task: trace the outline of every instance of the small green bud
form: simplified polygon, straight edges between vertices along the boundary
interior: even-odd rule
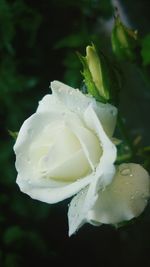
[[[95,97],[98,101],[106,103],[107,102],[111,100],[115,100],[119,87],[115,71],[112,67],[111,65],[103,54],[104,53],[100,53],[100,57],[99,57],[95,47],[92,43],[92,46],[87,46],[86,49],[86,56],[84,57],[82,56],[78,53],[79,58],[83,65],[83,70],[82,74],[84,78],[84,81],[88,91],[88,93]]]
[[[119,60],[125,60],[134,61],[136,58],[136,49],[139,45],[138,34],[137,30],[133,30],[128,28],[122,23],[118,14],[117,14],[115,18],[115,21],[114,26],[112,32],[111,39],[112,45],[112,49],[114,53]]]
[[[82,74],[84,78],[84,81],[87,87],[88,92],[92,95],[99,101],[103,102],[107,102],[108,101],[110,97],[109,93],[109,89],[107,85],[107,78],[108,80],[107,73],[107,69],[105,60],[103,55],[101,55],[101,60],[98,55],[98,54],[94,45],[90,46],[87,46],[86,49],[86,56],[84,57],[80,55],[79,56],[80,59],[83,65],[83,70]]]
[[[101,57],[101,61],[97,53],[96,49],[94,45],[91,46],[87,46],[86,51],[86,58],[87,62],[92,78],[93,81],[99,93],[104,99],[108,100],[109,98],[109,91],[107,87],[105,86],[104,75],[105,64],[104,59],[102,61],[102,55]]]

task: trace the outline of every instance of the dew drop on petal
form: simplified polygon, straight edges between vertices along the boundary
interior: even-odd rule
[[[116,116],[116,111],[112,109],[111,111],[110,109],[110,112],[112,116]]]
[[[125,166],[127,165],[125,164],[119,168],[120,174],[123,176],[133,176],[133,175],[129,167]]]
[[[30,129],[28,131],[29,136],[32,137],[33,135],[33,131],[34,130]]]
[[[27,163],[30,163],[31,162],[30,158],[27,158]]]
[[[125,176],[130,175],[130,169],[124,169],[120,171],[121,175]]]

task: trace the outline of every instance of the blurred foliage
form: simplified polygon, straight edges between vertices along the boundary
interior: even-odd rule
[[[143,64],[146,65],[150,64],[150,34],[149,34],[145,36],[142,41],[142,52],[141,50],[143,60]]]
[[[8,131],[18,131],[23,121],[35,111],[38,102],[48,91],[49,81],[58,79],[76,87],[82,87],[82,78],[80,71],[82,67],[75,52],[85,53],[85,47],[93,42],[110,57],[111,51],[108,25],[112,22],[113,9],[110,0],[46,0],[42,1],[16,0],[0,0],[0,126],[1,130],[0,141],[0,164],[1,168],[0,187],[0,266],[4,267],[37,266],[53,266],[60,265],[77,266],[80,258],[81,265],[100,266],[125,266],[130,265],[144,266],[149,250],[150,230],[148,213],[143,220],[118,231],[108,226],[104,226],[100,228],[93,228],[87,225],[79,234],[71,239],[67,238],[67,224],[66,211],[63,203],[56,205],[50,205],[33,200],[20,192],[16,184],[15,158],[12,149],[14,142]],[[131,64],[119,65],[120,72],[124,79],[122,91],[120,95],[120,109],[123,116],[127,118],[126,125],[132,139],[136,140],[137,136],[141,137],[137,160],[142,163],[141,148],[149,142],[149,126],[147,121],[149,93],[149,80],[146,86],[145,81],[140,69]],[[142,64],[146,65],[147,74],[149,74],[150,52],[149,24],[148,2],[138,0],[134,9],[132,1],[122,1],[126,12],[132,13],[136,25],[142,24],[143,29],[147,30],[142,37]],[[141,18],[141,5],[147,16]],[[147,158],[149,151],[144,151]],[[111,56],[110,61],[116,63]],[[146,167],[150,166],[149,160]],[[107,258],[108,254],[112,256]]]

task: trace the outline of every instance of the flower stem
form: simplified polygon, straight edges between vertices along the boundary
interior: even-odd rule
[[[128,153],[118,157],[119,162],[121,160],[123,160],[132,159],[135,153],[134,152],[134,147],[132,142],[128,134],[123,120],[120,114],[118,114],[118,116],[117,125],[121,135],[122,135],[122,137],[128,147],[129,152]]]

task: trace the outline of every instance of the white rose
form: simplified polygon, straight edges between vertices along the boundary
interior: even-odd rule
[[[131,219],[138,216],[142,213],[146,206],[150,195],[150,181],[148,172],[141,166],[137,164],[131,163],[129,164],[122,164],[116,167],[116,172],[112,181],[105,189],[101,190],[95,188],[95,201],[90,202],[93,197],[91,189],[90,190],[91,185],[87,187],[80,192],[75,196],[71,202],[69,209],[68,215],[69,219],[69,235],[73,234],[77,230],[85,223],[87,222],[94,225],[108,224],[112,224],[116,225],[124,221],[132,220]],[[87,201],[91,205],[87,205]]]
[[[113,164],[116,158],[116,150],[115,145],[110,141],[115,127],[116,121],[117,109],[109,104],[105,104],[97,103],[94,98],[84,95],[78,90],[76,90],[58,81],[51,82],[52,94],[46,95],[39,103],[37,111],[23,123],[18,135],[14,148],[16,155],[16,168],[18,172],[17,183],[22,191],[33,198],[49,203],[55,203],[72,196],[91,183],[98,183],[102,186],[106,186],[111,182],[115,169]]]

